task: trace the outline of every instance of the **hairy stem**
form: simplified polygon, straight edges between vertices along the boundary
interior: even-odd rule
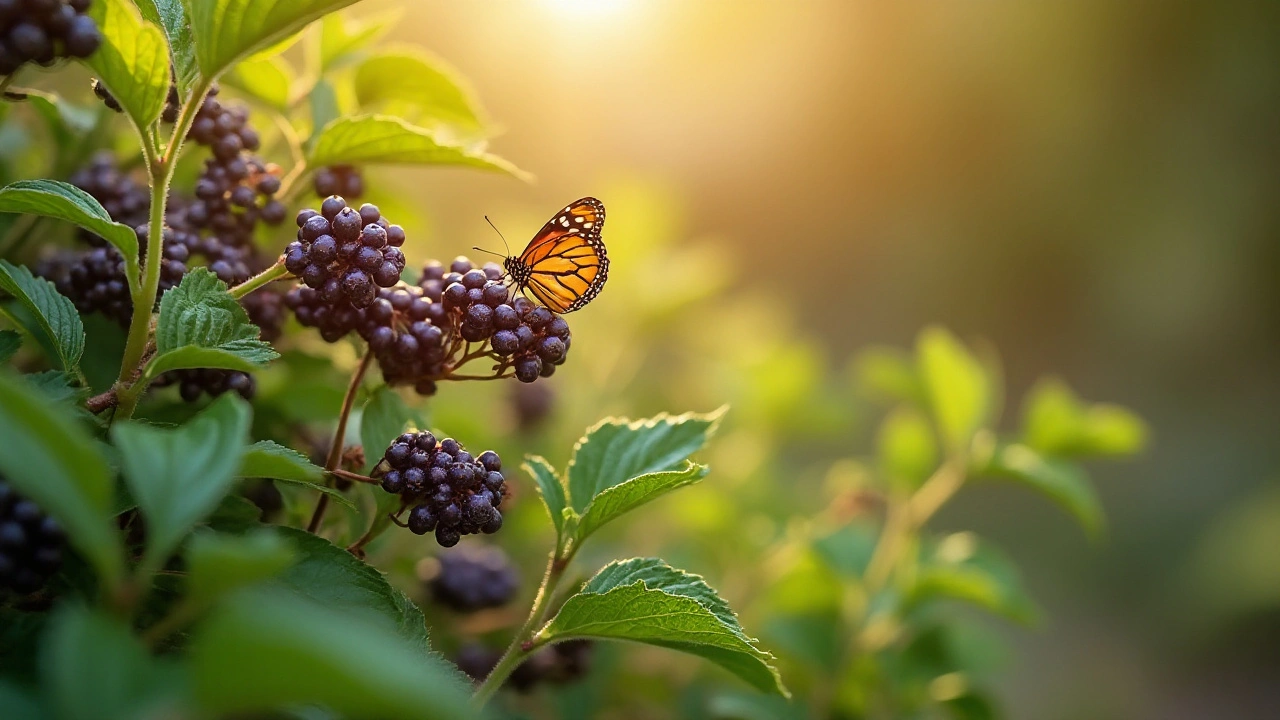
[[[372,355],[366,347],[364,356],[353,374],[343,402],[334,436],[326,462],[325,469],[331,472],[338,468],[341,458],[342,449],[345,438],[348,419],[363,378],[372,360]],[[316,533],[324,516],[328,503],[328,494],[321,494],[307,528],[308,532]],[[326,482],[326,486],[333,485],[330,477]]]
[[[272,266],[229,290],[230,294],[235,298],[239,299],[265,285],[290,275],[284,265],[284,259],[282,255]]]

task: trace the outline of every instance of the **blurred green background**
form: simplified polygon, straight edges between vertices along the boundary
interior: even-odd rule
[[[1011,407],[1038,374],[1059,373],[1086,398],[1124,403],[1150,421],[1154,441],[1139,461],[1098,467],[1095,476],[1109,519],[1105,540],[1092,546],[1062,511],[1021,489],[982,486],[965,492],[937,525],[982,532],[1010,552],[1046,614],[1036,629],[1003,628],[1011,647],[995,683],[1011,718],[1261,717],[1280,703],[1280,412],[1280,142],[1280,4],[1251,2],[861,3],[678,2],[674,0],[411,2],[391,39],[424,44],[466,74],[504,132],[491,147],[538,176],[535,185],[461,171],[395,171],[370,180],[375,188],[412,193],[419,256],[451,257],[474,246],[501,247],[481,218],[487,213],[516,246],[568,200],[593,193],[608,205],[607,241],[616,272],[600,299],[574,317],[575,357],[551,384],[559,400],[551,424],[522,444],[562,464],[579,429],[603,414],[735,407],[709,458],[714,472],[705,484],[633,521],[620,547],[649,551],[669,532],[667,553],[739,598],[759,589],[704,544],[729,522],[745,522],[761,548],[823,505],[822,482],[833,462],[867,453],[869,424],[853,402],[845,369],[854,350],[872,343],[909,344],[921,326],[935,322],[999,348]],[[438,424],[502,436],[475,416],[474,402],[498,403],[509,387],[448,388],[433,403]],[[528,503],[528,533],[544,531],[539,509]],[[529,540],[530,568],[544,543]]]

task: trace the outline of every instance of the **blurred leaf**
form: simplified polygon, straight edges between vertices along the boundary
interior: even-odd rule
[[[852,522],[827,535],[813,541],[813,548],[826,565],[844,577],[854,579],[862,577],[879,541],[879,527],[869,522]]]
[[[79,405],[88,395],[88,390],[84,388],[75,386],[74,379],[69,374],[59,371],[50,370],[38,373],[27,374],[22,377],[49,401],[65,405],[69,411],[85,411]]]
[[[365,405],[361,416],[360,435],[366,458],[365,473],[371,472],[384,455],[386,450],[405,429],[412,417],[412,412],[405,403],[400,394],[388,386],[382,385],[373,391]]]
[[[237,476],[245,478],[265,478],[284,482],[328,495],[333,500],[347,507],[355,509],[355,504],[338,490],[318,484],[324,477],[324,469],[313,464],[301,453],[268,440],[263,440],[250,445],[246,450]]]
[[[955,720],[994,720],[1001,716],[991,699],[984,694],[974,693],[970,693],[944,701],[942,704]]]
[[[22,343],[21,335],[15,331],[11,330],[4,330],[0,332],[0,363],[6,363],[13,357],[20,348]]]
[[[44,121],[59,152],[74,142],[76,138],[92,130],[96,123],[98,112],[77,106],[56,94],[30,89],[24,89],[25,100]]]
[[[939,462],[939,454],[934,432],[927,418],[920,412],[908,406],[902,406],[891,412],[882,423],[878,436],[878,458],[881,470],[897,488],[908,491],[916,489],[934,472]]]
[[[948,536],[926,551],[921,559],[905,602],[909,607],[937,599],[951,599],[970,603],[1020,623],[1031,623],[1039,613],[1022,586],[1017,568],[1005,555],[989,544],[981,542],[972,533],[962,532]]]
[[[4,708],[6,720],[46,720],[49,716],[46,711],[34,697],[26,692],[15,683],[5,679],[0,679],[0,708]]]
[[[262,514],[262,510],[246,498],[238,494],[229,494],[224,497],[206,520],[207,527],[221,533],[240,534],[261,526],[260,518]]]
[[[6,261],[0,261],[0,291],[11,296],[23,311],[10,313],[11,317],[41,343],[50,359],[58,369],[78,372],[77,366],[84,349],[84,331],[82,322],[72,302],[58,293],[53,284],[45,279],[34,277],[26,267],[13,265]]]
[[[991,397],[991,383],[982,364],[952,335],[942,328],[932,327],[922,331],[917,343],[917,361],[926,392],[940,431],[952,453],[966,450],[973,435],[989,421]]]
[[[232,535],[200,530],[194,534],[185,552],[188,576],[187,591],[194,600],[209,605],[216,599],[232,591],[274,576],[283,571],[294,560],[294,553],[288,542],[272,529],[262,528],[240,535]]]
[[[195,57],[196,48],[190,23],[182,0],[136,0],[138,8],[144,18],[161,28],[166,36],[181,97],[187,98],[199,73]]]
[[[314,147],[321,135],[321,130],[342,115],[335,89],[331,83],[322,78],[316,81],[312,87],[308,96],[312,125],[311,133],[304,144],[308,150]]]
[[[1028,394],[1024,403],[1023,439],[1028,446],[1046,455],[1067,456],[1120,456],[1132,454],[1141,450],[1146,441],[1147,428],[1140,418],[1126,409],[1112,405],[1100,404],[1084,405],[1065,383],[1055,378],[1048,378],[1039,382]]]
[[[564,511],[567,505],[563,483],[554,469],[546,460],[538,456],[527,456],[526,461],[522,467],[534,480],[537,485],[540,495],[556,530],[558,544],[563,539],[565,522]]]
[[[1273,480],[1242,496],[1214,515],[1206,527],[1196,538],[1176,595],[1183,598],[1197,622],[1216,628],[1249,617],[1264,617],[1280,608],[1280,565],[1276,561],[1275,549],[1280,546],[1280,485]]]
[[[578,593],[567,599],[557,614],[536,636],[539,640],[552,641],[580,638],[627,640],[665,647],[700,656],[720,665],[761,691],[790,696],[772,663],[773,656],[757,648],[754,640],[746,636],[729,606],[698,576],[674,569],[657,558],[638,558],[608,564]]]
[[[117,249],[125,259],[127,278],[131,289],[136,288],[138,281],[138,240],[133,228],[114,222],[97,200],[81,189],[67,183],[53,180],[19,180],[0,189],[0,212],[9,212],[53,218],[70,222],[104,239]]]
[[[827,612],[811,612],[796,614],[770,614],[761,635],[780,656],[792,656],[817,668],[835,668],[839,663],[846,637],[837,610]]]
[[[863,393],[883,401],[894,402],[904,402],[923,407],[927,402],[927,395],[921,379],[910,357],[900,349],[888,347],[870,347],[857,354],[851,365],[851,371],[855,384]]]
[[[398,118],[384,115],[363,115],[338,118],[320,130],[310,153],[309,166],[316,167],[339,164],[394,164],[462,166],[508,173],[518,178],[527,179],[528,175],[500,157],[478,150],[445,143],[429,130],[411,125]]]
[[[91,68],[119,103],[141,134],[158,119],[165,104],[170,84],[169,48],[164,34],[159,28],[143,19],[134,3],[127,0],[97,0],[89,6],[88,15],[96,21],[103,37],[101,47],[83,62]]]
[[[191,529],[215,509],[234,484],[247,444],[251,413],[249,405],[234,394],[228,393],[219,397],[197,416],[181,427],[169,429],[150,426],[138,421],[118,422],[111,427],[111,437],[120,454],[124,477],[147,523],[147,560],[154,569],[164,562]]]
[[[1085,472],[1074,463],[1046,458],[1025,445],[1011,444],[998,449],[986,471],[992,474],[1022,482],[1046,495],[1072,514],[1090,537],[1096,538],[1101,532],[1104,520],[1102,507],[1094,489]]]
[[[685,461],[682,467],[672,471],[654,472],[634,477],[607,488],[595,495],[583,512],[577,528],[576,537],[579,544],[601,527],[624,514],[681,487],[696,483],[709,472],[706,466]]]
[[[283,112],[289,110],[291,102],[291,89],[297,75],[287,61],[279,57],[269,57],[261,59],[247,59],[237,64],[232,71],[225,75],[223,82],[245,92],[272,107]]]
[[[274,0],[186,0],[194,35],[196,60],[204,77],[214,79],[237,61],[266,48],[292,35],[314,20],[351,4],[356,0],[291,0],[285,3]]]
[[[809,710],[802,702],[771,695],[750,695],[743,693],[720,692],[708,700],[707,715],[715,720],[804,720],[810,717]]]
[[[678,416],[662,414],[650,419],[630,422],[624,419],[607,419],[590,428],[576,445],[566,472],[569,501],[579,514],[583,513],[596,495],[609,488],[641,475],[675,469],[701,448],[715,431],[724,412],[723,408],[707,414],[688,413]]]
[[[452,720],[476,717],[468,702],[471,687],[450,664],[371,619],[362,608],[333,608],[282,591],[246,590],[225,602],[197,629],[192,644],[191,660],[194,695],[208,712],[219,714],[246,714],[304,704],[324,706],[352,718],[387,717],[430,720]]]
[[[324,16],[320,24],[320,37],[319,50],[321,70],[328,70],[340,64],[359,51],[372,45],[390,30],[403,15],[400,11],[391,11],[364,17],[356,17],[346,13],[335,13]]]
[[[478,138],[484,134],[483,113],[473,91],[459,73],[439,59],[413,46],[402,46],[376,55],[365,60],[357,68],[354,83],[357,99],[361,107],[366,108],[386,103],[395,108],[406,106],[420,111],[415,116],[416,121],[434,129],[441,126],[454,132],[459,139]]]
[[[179,285],[165,293],[161,300],[156,333],[157,354],[147,366],[147,375],[152,378],[174,369],[191,368],[219,368],[243,371],[253,370],[279,356],[272,347],[259,339],[259,329],[249,321],[247,314],[237,300],[230,295],[225,284],[205,268],[196,268],[183,277]]]
[[[73,546],[92,563],[99,574],[109,581],[117,580],[123,572],[123,550],[118,532],[112,518],[113,490],[112,474],[94,442],[61,407],[51,403],[19,377],[0,370],[0,436],[10,451],[0,452],[0,472],[18,492],[36,503],[65,529]]]

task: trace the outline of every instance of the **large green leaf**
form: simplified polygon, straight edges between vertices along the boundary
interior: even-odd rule
[[[293,562],[295,554],[288,541],[271,528],[259,528],[241,535],[236,535],[204,531],[194,534],[185,552],[188,573],[187,592],[195,601],[208,605],[232,591],[258,582],[279,574]]]
[[[276,110],[287,111],[290,106],[292,84],[296,81],[296,73],[287,61],[279,57],[269,57],[258,59],[247,59],[238,63],[232,71],[224,76],[223,82],[239,89],[255,97]]]
[[[439,59],[415,47],[403,46],[386,50],[365,60],[356,69],[355,81],[356,97],[362,107],[373,109],[383,106],[393,109],[413,109],[415,122],[435,130],[449,131],[459,139],[471,139],[483,136],[486,123],[479,103],[474,92],[458,72]]]
[[[198,77],[199,73],[195,58],[195,45],[191,28],[182,0],[135,0],[143,17],[161,28],[168,40],[174,70],[181,97],[186,98]]]
[[[196,61],[204,77],[214,79],[237,61],[287,38],[318,18],[352,4],[356,0],[185,0],[194,36]]]
[[[528,456],[522,468],[535,480],[544,504],[556,529],[558,542],[563,538],[565,521],[564,512],[567,506],[567,501],[563,483],[553,467],[544,459],[538,456]]]
[[[708,470],[706,466],[685,461],[682,467],[671,471],[646,473],[605,489],[596,495],[586,507],[578,524],[576,535],[578,542],[583,541],[591,534],[613,520],[628,512],[681,487],[695,483],[707,475]]]
[[[607,419],[588,430],[585,436],[578,441],[566,472],[569,501],[580,515],[596,495],[608,488],[640,475],[677,469],[693,453],[700,449],[715,431],[724,412],[722,408],[710,414],[687,413],[678,417],[664,414],[645,420],[630,422],[624,419]]]
[[[65,529],[73,546],[92,563],[99,574],[110,580],[118,579],[123,571],[123,551],[118,531],[112,519],[113,489],[112,475],[95,442],[59,405],[52,403],[20,377],[0,369],[0,434],[7,450],[0,452],[0,471],[20,493],[36,502]]]
[[[991,474],[1019,481],[1043,493],[1073,515],[1087,533],[1092,537],[1098,536],[1102,530],[1104,518],[1102,506],[1086,473],[1077,465],[1067,461],[1047,458],[1025,445],[1012,444],[997,449],[986,471]]]
[[[324,469],[313,464],[301,453],[268,440],[263,440],[255,443],[246,449],[238,475],[245,478],[267,478],[329,495],[331,499],[347,507],[355,509],[355,504],[341,492],[333,488],[318,484],[324,477]]]
[[[242,306],[229,293],[225,284],[205,268],[197,268],[186,275],[178,286],[166,292],[161,300],[156,336],[157,354],[148,365],[147,374],[151,378],[170,370],[185,368],[220,368],[244,371],[252,370],[279,356],[269,344],[259,339],[259,329],[250,322]]]
[[[309,165],[315,167],[339,164],[393,164],[461,166],[508,173],[526,179],[528,175],[500,157],[478,150],[449,143],[427,129],[414,126],[398,118],[385,115],[362,115],[335,119],[319,131],[310,152]]]
[[[84,331],[82,322],[72,302],[58,293],[52,282],[33,276],[28,268],[0,260],[0,293],[11,295],[18,306],[9,311],[16,321],[35,337],[58,368],[78,373],[78,363],[84,349]]]
[[[1140,450],[1145,444],[1147,428],[1141,419],[1125,408],[1106,404],[1087,404],[1081,401],[1064,382],[1055,378],[1048,378],[1039,382],[1028,394],[1024,402],[1023,439],[1028,446],[1047,455],[1072,457],[1129,455]]]
[[[103,43],[95,53],[85,61],[96,73],[141,133],[159,118],[167,97],[170,84],[169,48],[164,34],[159,27],[145,21],[134,4],[128,0],[96,0],[90,5],[89,13],[97,22],[103,36]]]
[[[761,691],[789,695],[773,665],[773,656],[759,649],[743,631],[731,609],[700,577],[675,569],[658,559],[638,558],[612,563],[604,568],[577,594],[568,599],[554,618],[536,636],[538,640],[553,641],[575,638],[593,638],[635,641],[674,649],[703,657],[727,669]]]
[[[360,436],[366,459],[365,468],[366,472],[371,471],[383,457],[386,450],[405,429],[411,418],[411,412],[398,392],[383,384],[372,392],[362,411],[360,425]]]
[[[126,261],[127,277],[131,289],[136,288],[138,281],[138,240],[133,228],[114,222],[97,200],[81,189],[67,183],[53,180],[19,180],[0,189],[0,211],[42,216],[68,221],[105,239],[119,251]]]
[[[332,607],[280,590],[247,590],[228,599],[196,629],[190,658],[194,696],[207,711],[216,715],[245,715],[303,705],[319,705],[349,718],[403,718],[407,720],[458,720],[477,716],[469,705],[470,686],[446,661],[427,652],[423,647],[400,636],[375,620],[362,608]]]
[[[342,64],[376,42],[391,29],[401,18],[403,13],[397,10],[377,14],[356,16],[349,13],[335,13],[325,16],[320,23],[319,47],[318,51],[321,70],[329,70]]]
[[[190,530],[216,508],[234,484],[247,444],[251,413],[249,405],[233,393],[221,396],[197,416],[178,428],[160,428],[136,421],[115,423],[111,430],[112,439],[120,453],[125,479],[147,523],[147,558],[154,569],[164,562]]]
[[[932,327],[924,330],[917,340],[917,359],[919,370],[936,422],[949,450],[955,452],[967,450],[973,435],[990,420],[992,397],[992,384],[983,365],[952,335],[942,328]]]

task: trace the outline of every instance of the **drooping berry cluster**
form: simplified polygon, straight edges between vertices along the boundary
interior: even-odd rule
[[[324,197],[335,195],[351,198],[357,198],[363,195],[364,189],[363,179],[358,169],[349,165],[337,165],[320,168],[316,173],[314,179],[314,189],[317,196]]]
[[[519,580],[515,569],[504,552],[496,546],[471,546],[467,545],[440,555],[433,575],[426,579],[426,586],[433,600],[460,613],[468,613],[501,606],[512,600],[519,587]]]
[[[541,683],[556,685],[569,684],[584,677],[589,670],[594,644],[591,640],[580,639],[561,642],[538,650],[518,666],[508,678],[505,684],[521,693],[527,693]],[[482,682],[496,666],[501,657],[501,652],[470,642],[460,648],[454,660],[459,669],[477,683]]]
[[[385,451],[383,459],[375,469],[374,476],[380,478],[384,491],[401,496],[403,507],[409,509],[407,528],[419,535],[434,531],[437,542],[444,547],[456,545],[462,535],[497,532],[504,520],[498,508],[506,492],[499,455],[490,450],[475,458],[455,440],[447,438],[438,443],[431,432],[404,433]]]
[[[65,536],[59,524],[44,513],[38,505],[16,493],[4,478],[0,476],[0,591],[11,590],[20,594],[29,594],[42,588],[50,577],[61,567]]]
[[[256,392],[256,382],[250,374],[239,371],[207,368],[172,371],[163,375],[154,382],[153,386],[162,387],[172,385],[178,385],[180,395],[185,402],[196,402],[204,393],[214,398],[227,392],[235,392],[247,400],[251,400]]]
[[[85,14],[91,4],[89,0],[12,0],[0,4],[0,75],[10,75],[27,62],[33,61],[45,67],[64,57],[87,58],[95,52],[102,42],[102,36],[95,22]]]
[[[199,144],[210,147],[215,157],[224,161],[229,161],[239,156],[242,151],[254,152],[260,147],[260,136],[248,123],[248,110],[243,106],[224,106],[217,98],[220,89],[215,85],[204,98],[192,122],[188,137]]]
[[[366,203],[358,210],[348,207],[343,197],[331,196],[323,202],[320,211],[304,210],[297,216],[298,231],[297,240],[289,244],[285,251],[285,267],[318,293],[320,300],[334,308],[344,303],[356,308],[368,307],[377,297],[377,288],[390,288],[398,282],[406,261],[400,247],[405,241],[404,231],[397,225],[388,224],[376,206]]]
[[[132,314],[132,301],[126,279],[125,260],[113,246],[92,247],[86,251],[60,253],[42,261],[34,267],[35,273],[52,281],[60,293],[71,300],[79,312],[86,314],[99,312],[125,326],[129,324]],[[177,285],[187,270],[186,262],[190,255],[187,245],[177,241],[175,237],[166,239],[161,262],[160,287],[161,292]],[[140,251],[145,253],[145,232],[140,234]]]
[[[129,173],[121,171],[117,166],[114,156],[107,150],[94,155],[88,164],[70,176],[69,182],[87,193],[99,202],[103,208],[114,221],[133,227],[146,224],[151,196],[146,186],[136,181]],[[108,244],[102,238],[82,230],[79,236],[92,246],[102,246]]]

